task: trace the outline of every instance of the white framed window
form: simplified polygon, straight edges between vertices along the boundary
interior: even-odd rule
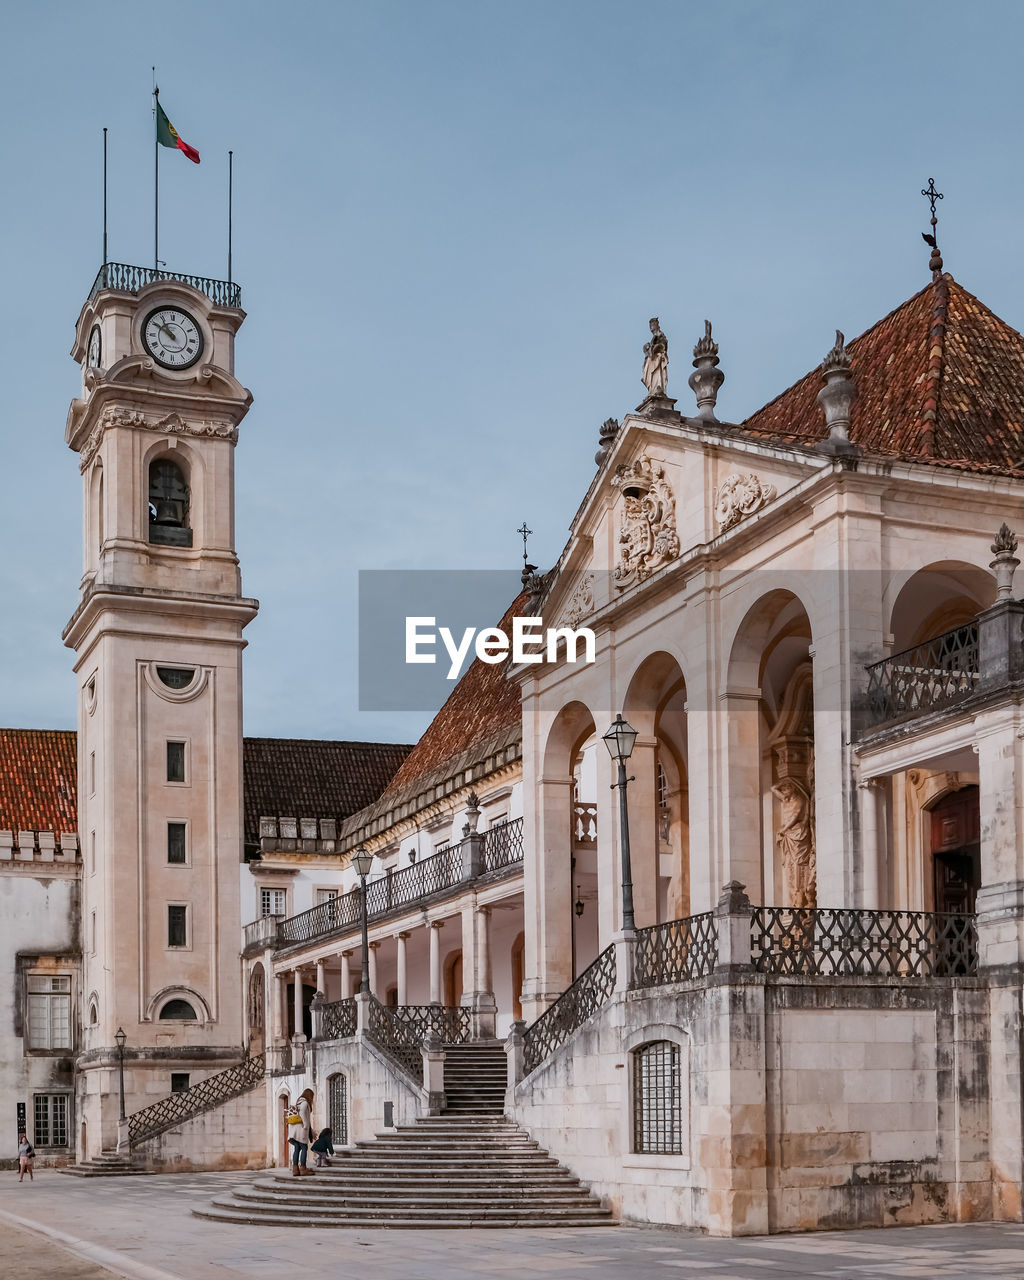
[[[32,1050],[51,1051],[69,1050],[72,1046],[71,1035],[71,979],[69,975],[39,975],[29,974],[26,978],[27,1008],[27,1047]]]
[[[260,887],[260,916],[282,916],[286,914],[286,908],[287,890],[279,888]]]
[[[319,888],[315,890],[315,905],[319,905],[337,898],[340,891],[336,888]]]
[[[69,1116],[70,1112],[69,1100],[70,1095],[66,1093],[55,1094],[35,1094],[33,1099],[34,1145],[40,1147],[65,1147],[69,1146],[70,1132]]]

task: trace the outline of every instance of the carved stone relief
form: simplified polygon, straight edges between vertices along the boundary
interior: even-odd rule
[[[662,466],[643,454],[630,464],[620,464],[610,482],[621,491],[623,498],[619,536],[619,560],[613,571],[614,582],[619,589],[644,580],[660,567],[679,555],[680,546],[675,527],[674,498]]]
[[[237,428],[228,423],[208,421],[186,422],[177,412],[173,412],[163,419],[151,424],[142,412],[119,406],[109,406],[104,411],[81,451],[79,467],[84,471],[96,453],[105,429],[116,426],[148,430],[170,434],[187,435],[204,438],[223,438],[235,444],[238,437]]]
[[[777,721],[769,739],[773,760],[773,793],[777,799],[775,837],[783,872],[785,905],[800,908],[816,907],[816,844],[814,824],[813,670],[809,663],[797,669],[787,686]]]
[[[762,482],[754,473],[732,473],[715,489],[713,497],[714,514],[721,531],[729,529],[745,517],[756,512],[776,497],[777,491],[774,485]]]
[[[580,577],[566,603],[561,624],[576,629],[584,619],[594,611],[594,596],[593,592],[595,578],[593,572],[587,572]]]

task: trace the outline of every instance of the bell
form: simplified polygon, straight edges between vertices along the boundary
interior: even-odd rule
[[[152,510],[151,523],[156,525],[180,528],[184,526],[184,505],[183,501],[166,498],[154,498],[151,503]]]

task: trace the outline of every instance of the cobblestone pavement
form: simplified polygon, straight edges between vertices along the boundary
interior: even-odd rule
[[[294,1273],[308,1280],[356,1276],[361,1280],[518,1280],[525,1275],[543,1280],[595,1280],[626,1275],[631,1280],[763,1280],[814,1277],[853,1280],[1024,1280],[1024,1226],[1016,1224],[971,1224],[724,1240],[659,1228],[390,1231],[257,1227],[207,1222],[191,1217],[191,1210],[254,1174],[196,1174],[81,1180],[39,1169],[31,1185],[0,1174],[0,1274],[6,1280],[109,1280],[110,1273],[133,1280],[279,1280]]]

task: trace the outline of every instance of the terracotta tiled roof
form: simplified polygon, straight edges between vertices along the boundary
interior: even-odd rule
[[[410,751],[409,745],[267,738],[247,738],[243,740],[245,833],[246,843],[258,843],[258,824],[260,816],[321,817],[343,818],[374,801]],[[77,734],[73,731],[0,729],[0,830],[38,830],[66,832],[77,831]]]
[[[243,744],[245,843],[258,843],[258,825],[260,816],[272,816],[344,818],[375,801],[412,749],[406,744],[270,738],[245,738]]]
[[[931,283],[859,337],[847,343],[856,390],[851,413],[850,439],[870,454],[892,455],[985,471],[1015,472],[1024,454],[1024,338],[946,273]],[[824,383],[817,368],[741,424],[742,432],[805,446],[816,443],[826,435],[824,415],[815,398]]]
[[[0,729],[0,829],[68,833],[77,831],[77,736],[75,731]]]
[[[409,789],[416,781],[442,768],[445,764],[490,741],[498,734],[521,723],[521,702],[519,685],[507,678],[507,663],[487,664],[475,659],[389,783],[382,796],[383,802]],[[511,619],[526,606],[526,595],[521,595],[514,601],[498,625],[506,633],[511,630]]]

